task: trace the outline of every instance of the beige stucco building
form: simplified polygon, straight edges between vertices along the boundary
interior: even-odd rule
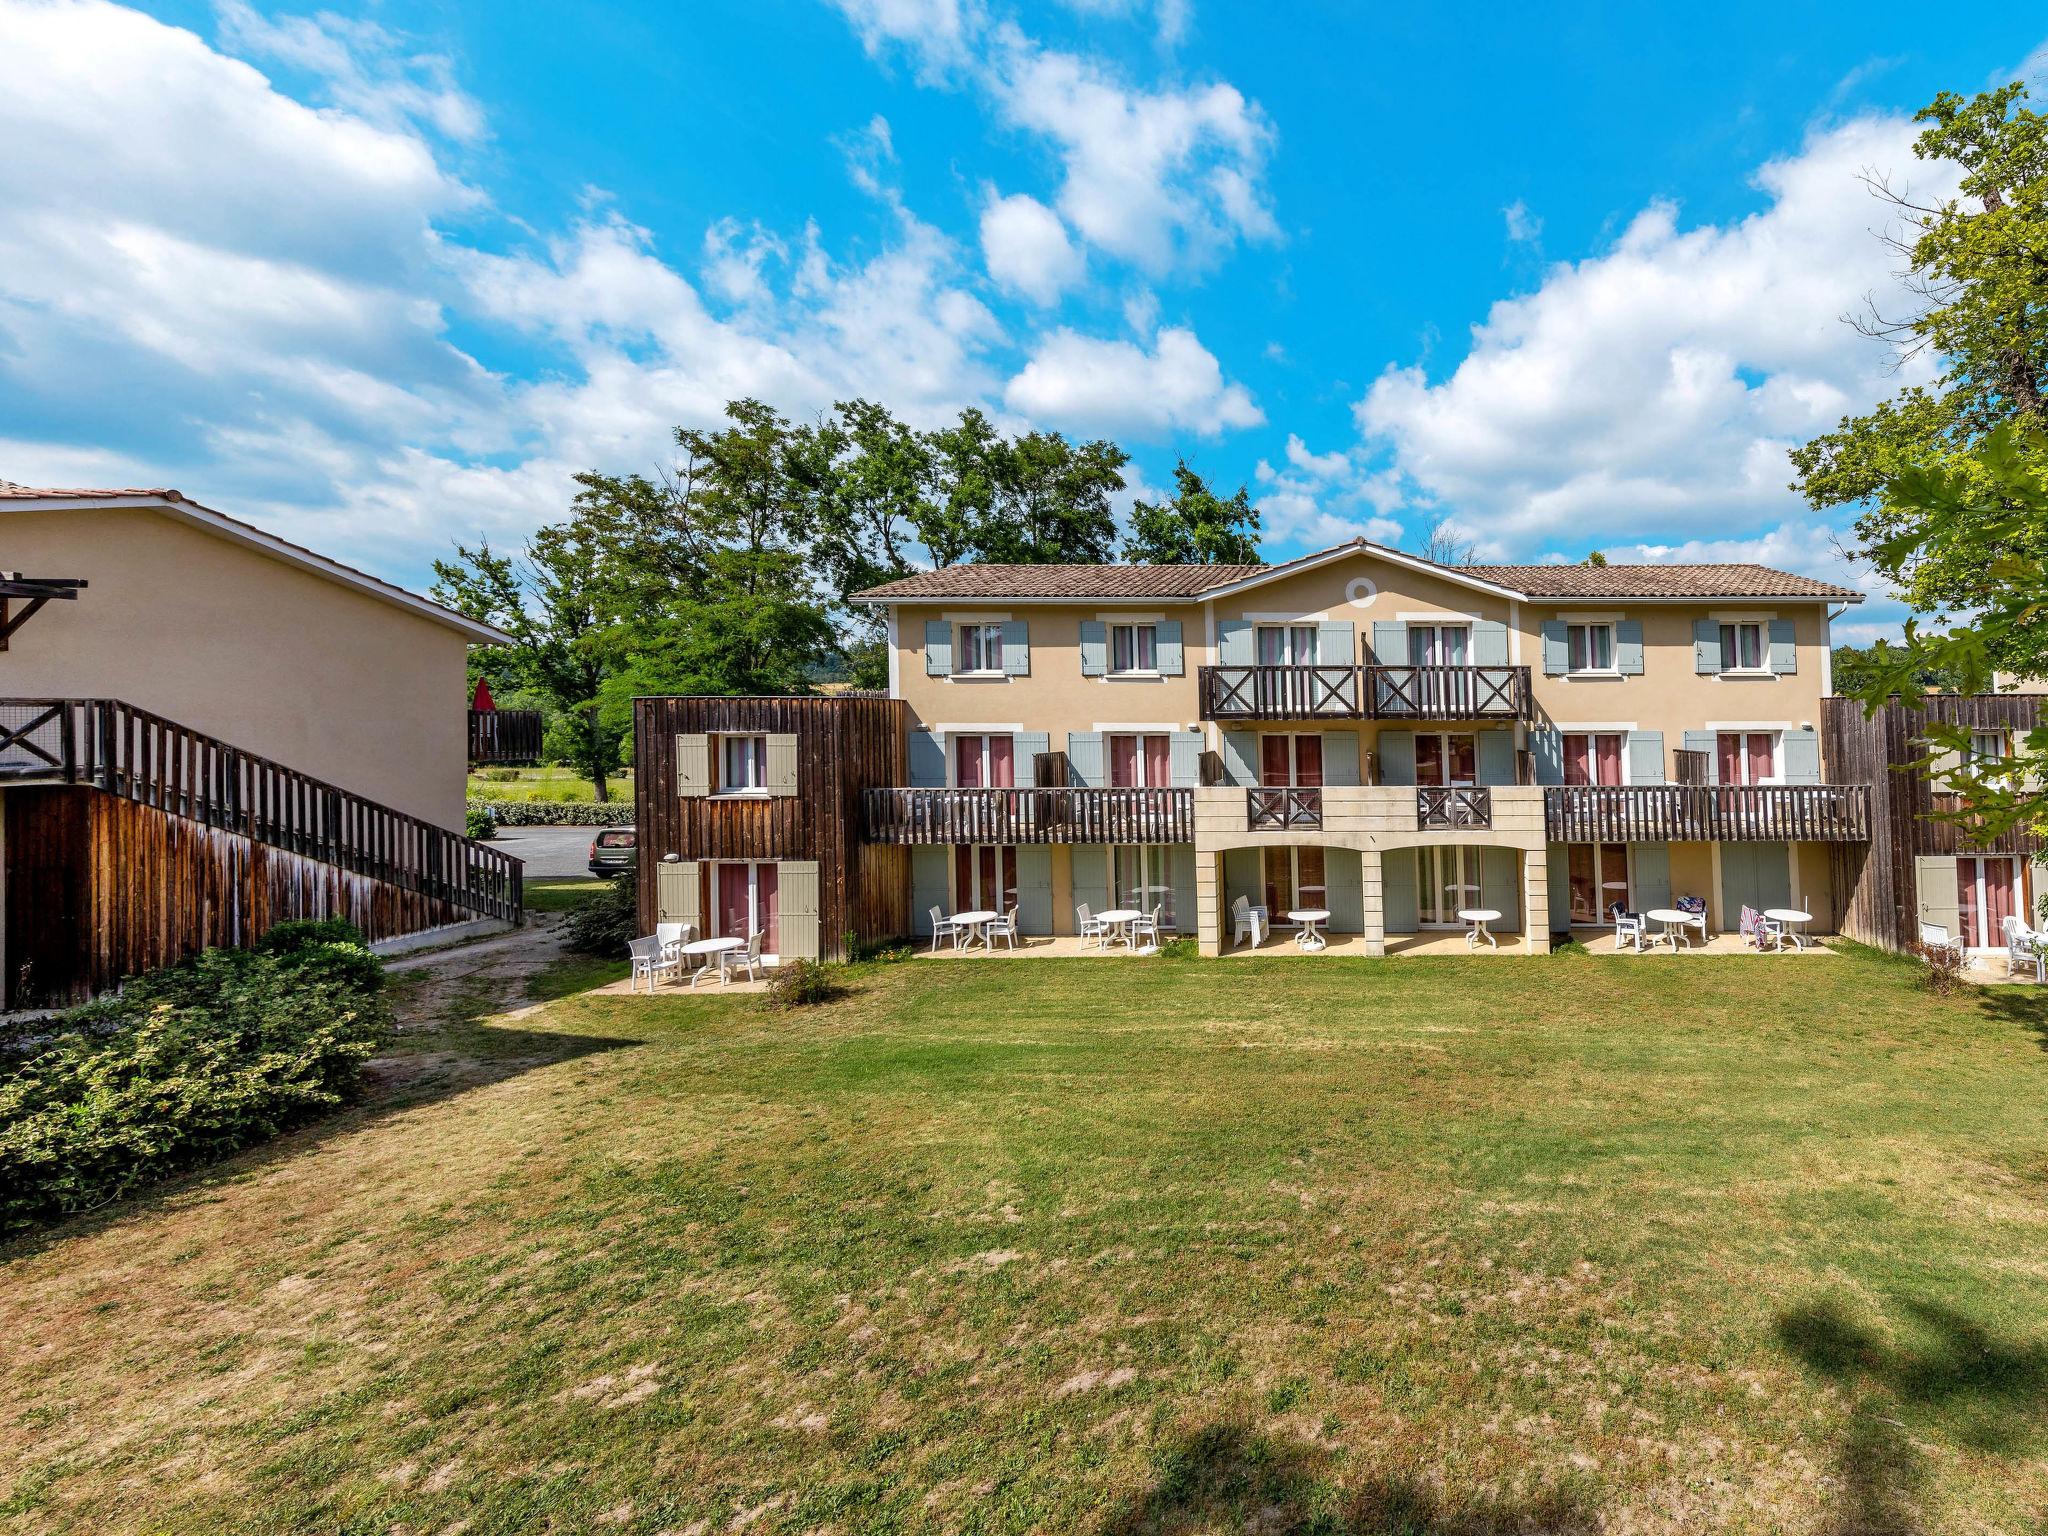
[[[167,491],[71,491],[0,487],[0,571],[86,581],[76,600],[49,602],[17,629],[0,655],[0,698],[113,698],[445,828],[462,827],[466,762],[466,646],[505,640],[498,630]]]

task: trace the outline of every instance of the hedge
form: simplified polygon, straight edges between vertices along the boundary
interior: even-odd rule
[[[485,808],[499,827],[534,826],[632,826],[635,820],[632,801],[596,802],[552,802],[473,799],[467,802],[470,809]]]
[[[132,979],[120,994],[62,1014],[35,1053],[0,1065],[0,1231],[15,1230],[105,1205],[175,1172],[219,1159],[337,1107],[356,1093],[362,1066],[389,1032],[381,965],[349,924],[329,922],[280,924],[255,950],[212,950],[182,965]]]

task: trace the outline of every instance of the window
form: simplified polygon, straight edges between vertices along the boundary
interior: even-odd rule
[[[1425,847],[1417,850],[1418,882],[1418,924],[1425,927],[1460,927],[1457,910],[1477,906],[1480,895],[1480,850],[1475,848],[1447,847]]]
[[[962,845],[955,848],[953,879],[953,911],[990,911],[1005,913],[1017,900],[1016,851],[1014,847],[990,845]]]
[[[719,862],[715,866],[711,937],[749,938],[755,931],[761,932],[763,953],[779,954],[779,869],[774,862]]]
[[[1110,627],[1110,670],[1112,674],[1150,674],[1156,672],[1156,626],[1152,624],[1115,624]]]
[[[1257,661],[1259,665],[1314,665],[1317,661],[1317,626],[1310,625],[1259,625],[1256,630]]]
[[[1470,627],[1463,624],[1410,624],[1408,628],[1409,663],[1414,666],[1466,666],[1470,656]]]
[[[1472,733],[1425,732],[1415,735],[1416,783],[1422,787],[1471,786],[1476,784],[1476,735]]]
[[[1958,915],[1966,948],[1991,948],[2003,945],[2003,919],[2016,913],[2024,914],[2025,906],[2016,861],[2010,857],[1963,856],[1957,859]]]
[[[1014,739],[1008,734],[963,734],[954,737],[955,785],[962,788],[1008,788],[1014,785]]]
[[[1269,847],[1264,850],[1264,902],[1273,923],[1285,924],[1289,910],[1327,910],[1327,894],[1324,849],[1317,845],[1299,848]]]
[[[728,735],[721,737],[719,793],[760,792],[766,790],[766,736]]]
[[[1716,757],[1719,783],[1726,785],[1757,785],[1775,781],[1777,777],[1776,757],[1778,733],[1773,731],[1722,732],[1717,735]]]
[[[1613,905],[1620,902],[1626,909],[1630,902],[1627,849],[1624,843],[1573,844],[1566,850],[1570,906],[1569,919],[1573,926],[1611,925]]]
[[[1765,670],[1767,657],[1764,622],[1725,622],[1720,624],[1720,669],[1724,672]]]
[[[1276,734],[1261,735],[1260,783],[1264,787],[1320,787],[1323,783],[1322,737],[1318,734]]]
[[[1617,732],[1570,732],[1563,735],[1563,758],[1564,780],[1567,785],[1619,785],[1623,783],[1624,734]]]
[[[1116,907],[1149,913],[1156,907],[1162,907],[1161,921],[1164,927],[1177,927],[1173,892],[1168,877],[1167,848],[1157,845],[1111,846],[1113,897]]]
[[[1166,787],[1171,781],[1169,737],[1165,734],[1133,734],[1113,733],[1108,737],[1109,783],[1113,788]]]
[[[1969,761],[2001,761],[2009,755],[2006,737],[2002,728],[1972,730],[1970,738]]]
[[[956,673],[981,674],[1001,674],[1003,670],[1003,625],[998,623],[960,625],[957,649]]]
[[[1614,626],[1610,623],[1575,623],[1567,625],[1568,668],[1572,672],[1610,672],[1614,670]]]

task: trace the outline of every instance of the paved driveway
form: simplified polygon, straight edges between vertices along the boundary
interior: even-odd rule
[[[599,829],[590,827],[535,826],[500,828],[491,845],[526,861],[524,873],[527,878],[548,878],[570,876],[588,876],[589,845]]]

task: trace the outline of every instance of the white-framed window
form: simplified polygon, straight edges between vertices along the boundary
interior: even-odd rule
[[[1465,623],[1411,623],[1408,627],[1409,664],[1413,666],[1464,666],[1469,664],[1471,654],[1470,639],[1470,625]]]
[[[1171,784],[1170,741],[1166,733],[1109,733],[1106,741],[1109,781],[1111,788],[1166,787]]]
[[[1971,731],[1968,760],[1973,762],[2002,760],[2010,755],[2009,746],[2005,731],[2001,728],[1979,728]]]
[[[999,623],[968,623],[958,626],[955,654],[955,674],[1003,674],[1003,625]]]
[[[1418,876],[1418,920],[1420,927],[1452,929],[1463,925],[1457,911],[1477,906],[1480,899],[1480,848],[1443,846],[1416,849]]]
[[[1718,782],[1724,785],[1755,785],[1781,782],[1782,774],[1779,755],[1781,732],[1774,730],[1718,731],[1716,738],[1716,762]]]
[[[1263,787],[1321,787],[1324,781],[1321,733],[1264,733],[1260,739],[1260,782]]]
[[[1117,907],[1149,913],[1156,907],[1161,908],[1162,927],[1177,928],[1177,915],[1168,870],[1168,848],[1162,845],[1113,845],[1109,848],[1113,886],[1113,899]]]
[[[1109,626],[1109,670],[1112,675],[1151,675],[1157,672],[1157,627],[1151,623],[1117,623]]]
[[[955,786],[963,788],[1011,788],[1015,783],[1014,738],[1006,733],[964,733],[953,736],[953,762]]]
[[[1725,672],[1749,672],[1766,670],[1768,665],[1768,626],[1764,621],[1743,620],[1720,622],[1720,671]]]
[[[1566,633],[1568,670],[1573,673],[1606,673],[1615,671],[1614,626],[1612,622],[1567,623]]]
[[[1261,666],[1286,665],[1312,665],[1317,663],[1317,627],[1313,624],[1259,624],[1255,629],[1256,661]]]
[[[1018,902],[1016,848],[1010,845],[962,844],[955,847],[952,874],[953,911],[990,911],[1005,913]]]
[[[1564,782],[1568,785],[1622,785],[1626,778],[1626,732],[1566,731],[1562,735]]]
[[[1289,910],[1327,910],[1326,851],[1320,846],[1299,847],[1267,847],[1263,852],[1264,900],[1272,923],[1286,925]]]
[[[716,792],[729,794],[766,792],[766,735],[724,735],[719,737],[719,780]]]
[[[1415,734],[1416,782],[1419,786],[1442,787],[1468,787],[1476,785],[1476,734],[1471,732],[1419,732]]]

